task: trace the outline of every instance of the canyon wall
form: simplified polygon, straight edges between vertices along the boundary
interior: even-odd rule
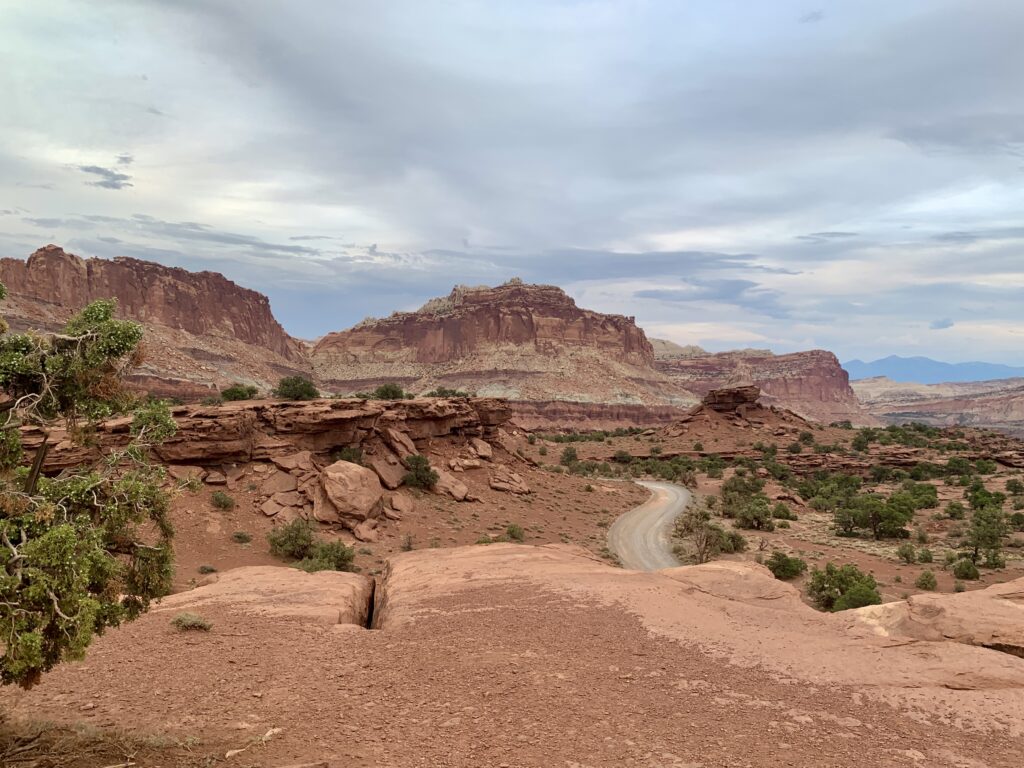
[[[833,353],[823,350],[816,350],[780,355],[758,350],[744,350],[734,352],[665,358],[656,361],[656,368],[674,379],[683,387],[701,396],[727,384],[751,383],[759,386],[766,402],[786,407],[808,418],[825,423],[848,420],[856,424],[875,424],[877,420],[861,406],[850,385],[848,376]]]

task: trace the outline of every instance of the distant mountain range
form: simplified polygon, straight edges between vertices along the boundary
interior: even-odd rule
[[[843,366],[849,374],[851,380],[863,379],[883,376],[893,381],[932,384],[958,382],[970,382],[1019,377],[1024,376],[1024,368],[992,363],[980,362],[948,363],[924,357],[908,357],[890,356],[878,360],[867,362],[856,360],[844,362]]]

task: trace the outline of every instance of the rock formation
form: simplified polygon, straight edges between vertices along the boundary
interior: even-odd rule
[[[849,378],[833,353],[821,350],[775,355],[767,351],[745,350],[708,355],[660,359],[654,364],[658,370],[672,377],[683,387],[702,396],[709,391],[720,387],[738,374],[760,388],[766,401],[792,410],[810,419],[826,422],[849,420],[856,424],[876,424],[876,420],[861,407],[849,384]]]
[[[380,320],[368,320],[348,330],[323,337],[310,352],[315,372],[326,388],[344,392],[369,388],[387,381],[399,382],[419,392],[437,386],[470,389],[478,393],[526,400],[554,398],[590,402],[665,402],[673,397],[687,397],[666,377],[653,370],[654,353],[650,343],[631,317],[606,315],[577,307],[574,301],[558,287],[526,284],[515,280],[493,288],[456,287],[447,298],[432,300],[415,312],[400,312]]]
[[[283,376],[310,370],[302,344],[289,336],[273,316],[267,296],[241,287],[215,272],[193,272],[129,258],[85,260],[51,244],[34,252],[26,261],[8,258],[0,259],[0,278],[10,293],[0,309],[14,330],[58,329],[68,317],[93,300],[117,298],[120,316],[141,322],[146,328],[146,363],[135,373],[136,384],[155,394],[195,399],[214,393],[218,387],[240,380],[267,389]]]
[[[711,410],[724,413],[730,413],[737,412],[741,407],[755,404],[760,396],[761,392],[760,388],[754,385],[740,386],[710,390],[703,399],[702,404]]]

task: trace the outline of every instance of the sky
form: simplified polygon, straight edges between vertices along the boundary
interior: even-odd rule
[[[826,347],[845,359],[901,354],[1024,365],[1024,4],[1018,0],[705,0],[303,0],[166,0],[0,0],[0,256],[23,258],[50,241],[85,257],[131,256],[196,270],[207,268],[269,295],[276,317],[294,335],[308,339],[448,293],[454,284],[498,284],[512,277],[562,286],[583,307],[634,316],[649,335],[715,350],[754,347],[783,352]]]

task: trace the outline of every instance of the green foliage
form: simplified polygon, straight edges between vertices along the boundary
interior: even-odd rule
[[[704,447],[702,443],[698,441],[693,443],[693,450],[696,452],[702,452],[704,451]]]
[[[786,447],[787,452],[794,455],[802,453],[803,447],[801,443],[797,441],[795,441],[790,444]]]
[[[365,399],[390,400],[400,400],[407,399],[407,394],[400,385],[393,383],[386,383],[379,386],[367,395],[369,396]]]
[[[472,396],[471,393],[456,389],[451,389],[443,387],[438,387],[429,391],[423,395],[424,397],[443,398],[467,398]]]
[[[330,457],[333,462],[344,461],[355,464],[362,465],[363,457],[361,449],[355,446],[344,446],[331,452]]]
[[[1001,509],[996,506],[987,506],[975,510],[972,515],[971,524],[966,534],[965,543],[970,549],[970,559],[976,565],[983,555],[986,566],[992,568],[1002,567],[1003,563],[1002,551],[1003,541],[1008,532],[1005,516]]]
[[[975,563],[968,559],[961,559],[956,562],[951,569],[956,579],[965,580],[976,580],[980,578],[980,573]]]
[[[966,509],[962,503],[957,501],[951,501],[947,504],[946,511],[947,515],[950,519],[957,520],[965,519],[966,515]]]
[[[21,462],[23,455],[23,450],[19,432],[14,428],[0,430],[0,472],[11,470],[18,466]]]
[[[798,519],[798,516],[784,503],[780,501],[772,508],[772,518],[779,520],[784,520],[793,521]]]
[[[987,475],[994,474],[998,469],[998,465],[994,461],[986,459],[980,459],[975,462],[975,470],[978,474]]]
[[[908,479],[901,487],[901,493],[906,493],[910,498],[914,506],[915,510],[934,508],[938,506],[937,486],[927,483],[918,483]]]
[[[867,606],[881,603],[881,597],[877,589],[877,584],[873,576],[865,573],[852,564],[847,564],[840,567],[831,562],[822,570],[815,567],[811,572],[808,584],[808,595],[820,610],[837,611]]]
[[[428,457],[418,454],[414,454],[404,458],[404,463],[408,471],[402,478],[402,484],[407,486],[426,489],[433,488],[439,479],[438,473],[431,468]]]
[[[319,397],[319,393],[312,381],[307,378],[300,376],[290,376],[281,379],[274,391],[275,396],[283,400],[296,401],[302,401],[315,399]]]
[[[777,579],[784,580],[790,580],[798,577],[804,573],[807,569],[807,565],[805,561],[800,558],[793,556],[789,556],[779,550],[775,550],[765,563],[765,564]]]
[[[926,548],[921,548],[917,553],[917,558],[918,562],[923,563],[933,563],[933,554],[931,550]]]
[[[521,543],[525,540],[525,533],[523,527],[515,523],[509,523],[505,529],[505,533],[509,540]]]
[[[774,530],[774,525],[771,505],[767,497],[763,494],[758,493],[748,498],[736,512],[736,525],[741,528],[769,531]]]
[[[914,564],[917,559],[917,553],[913,545],[909,543],[905,543],[900,545],[897,551],[898,557],[904,562],[908,564]]]
[[[254,386],[237,383],[222,390],[220,394],[223,401],[241,401],[254,399],[258,393],[258,389]]]
[[[1005,502],[1006,498],[1005,494],[998,492],[992,492],[985,488],[983,483],[980,479],[976,479],[965,489],[964,496],[973,511],[986,507],[996,507],[1001,508]]]
[[[315,542],[315,536],[313,526],[308,520],[297,519],[287,524],[276,527],[266,535],[270,548],[271,554],[281,559],[300,560],[308,556]]]
[[[675,537],[685,540],[692,551],[687,553],[699,564],[707,562],[723,553],[734,553],[746,551],[747,545],[746,539],[736,531],[727,531],[713,521],[708,499],[701,503],[690,505],[677,520],[674,532]]]
[[[242,544],[249,544],[252,540],[252,536],[248,532],[242,531],[237,531],[232,534],[232,540],[237,543]]]
[[[326,570],[349,571],[353,569],[354,549],[337,540],[327,541],[319,539],[315,534],[313,524],[306,520],[298,519],[284,525],[280,526],[271,531],[267,536],[271,554],[281,559],[293,561],[296,567],[307,572],[314,572]]]
[[[564,466],[570,466],[578,461],[578,455],[576,449],[571,446],[567,446],[562,452],[560,458],[560,464]]]
[[[927,591],[934,591],[937,587],[937,580],[935,574],[930,570],[924,570],[919,576],[915,582],[915,586],[919,589]]]
[[[1016,496],[1019,495],[1024,495],[1024,482],[1017,478],[1012,478],[1008,480],[1007,479],[1005,487],[1008,493]]]
[[[171,625],[180,631],[202,631],[207,632],[212,629],[212,623],[206,619],[196,614],[189,612],[183,612],[176,615],[171,621]]]
[[[0,442],[0,641],[0,681],[29,687],[60,661],[81,658],[95,635],[145,612],[152,600],[168,593],[171,583],[173,529],[167,517],[169,501],[161,487],[165,473],[147,461],[150,445],[174,432],[175,427],[164,404],[145,404],[133,421],[128,445],[78,470],[69,470],[51,479],[26,469],[17,469],[16,426],[27,421],[41,426],[46,437],[54,419],[63,419],[73,440],[84,439],[93,420],[130,409],[131,401],[121,387],[122,375],[138,361],[137,349],[142,333],[140,325],[114,319],[114,301],[93,302],[68,322],[62,334],[0,334],[0,387],[10,400]]]
[[[1016,531],[1024,531],[1024,513],[1020,512],[1014,512],[1009,517],[1009,525]]]
[[[809,431],[802,431],[799,435],[798,440],[801,444],[808,445],[812,445],[814,442],[814,438],[813,434]]]
[[[215,508],[223,510],[230,510],[234,508],[236,504],[234,498],[222,491],[214,491],[211,495],[211,502]]]
[[[198,572],[205,575],[210,574],[217,572],[217,568],[211,565],[203,564],[198,567]]]
[[[403,538],[401,546],[401,550],[407,552],[413,550],[415,545],[414,538],[411,534],[407,533]],[[489,537],[487,543],[491,543]]]
[[[541,456],[546,456],[548,453],[547,447],[543,445],[542,444],[538,450],[538,454]]]

